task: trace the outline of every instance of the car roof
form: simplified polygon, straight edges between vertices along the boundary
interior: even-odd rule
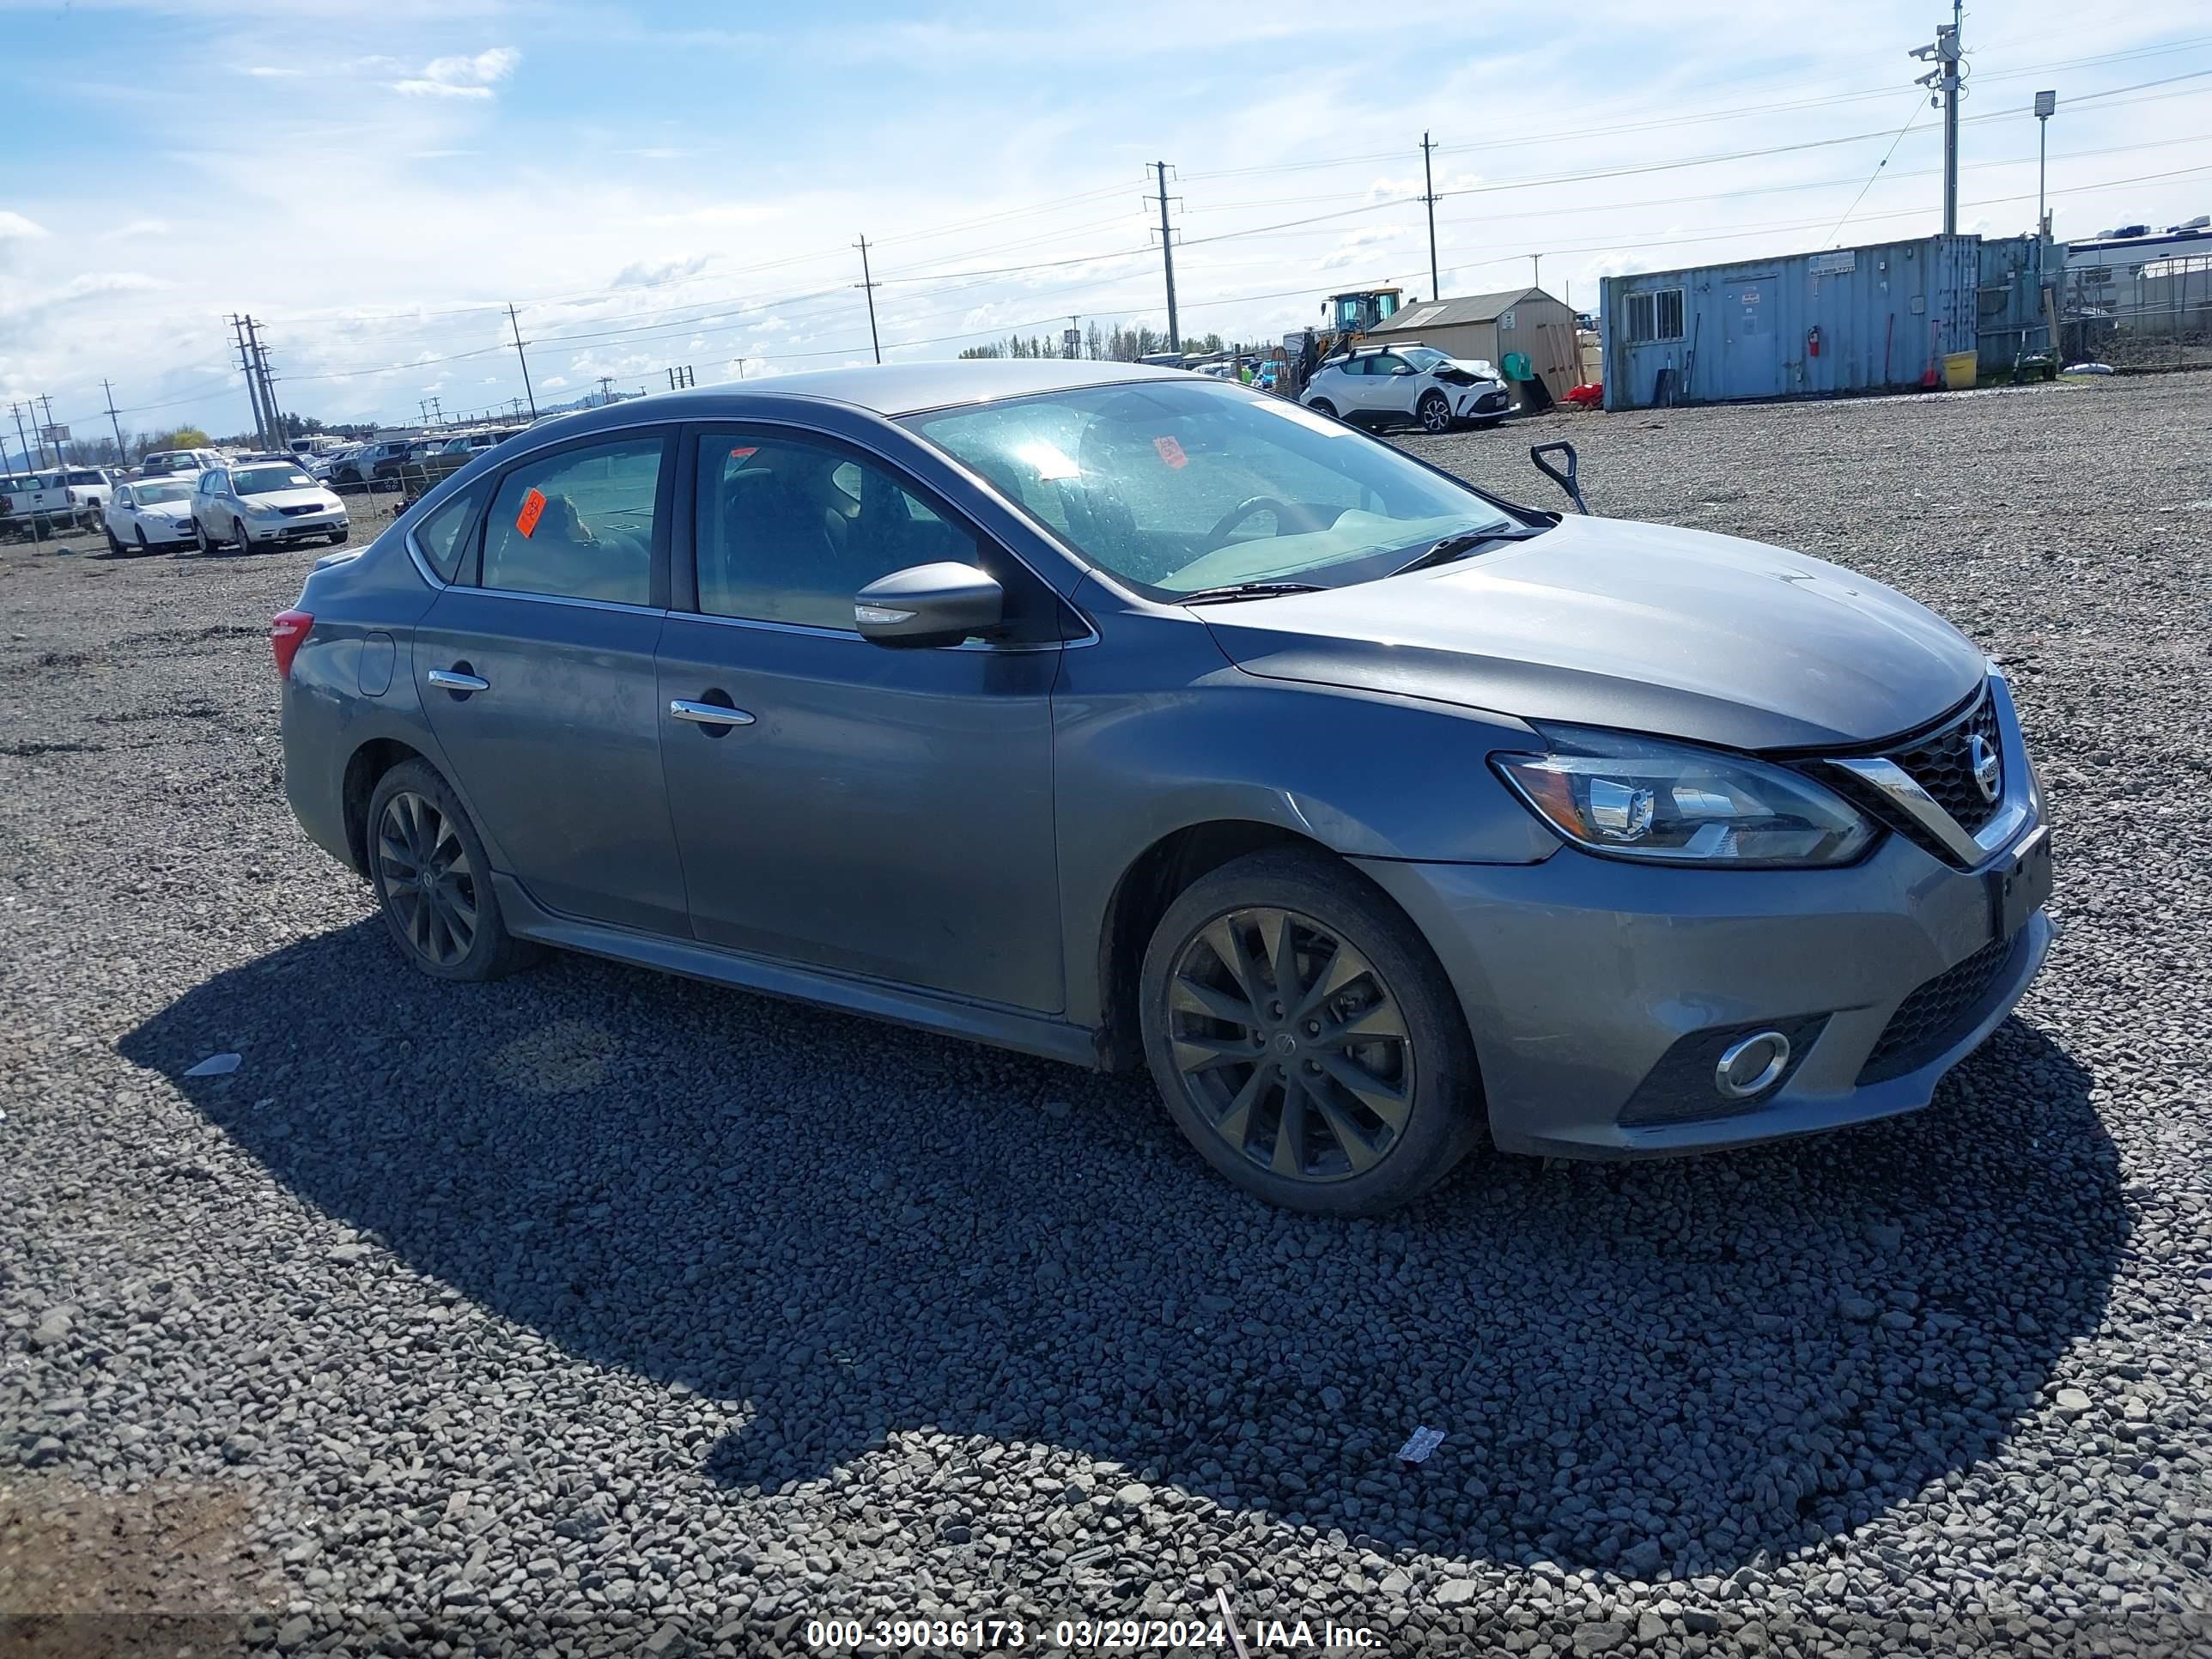
[[[765,414],[798,401],[831,402],[858,407],[889,418],[954,405],[1107,385],[1164,380],[1188,382],[1196,378],[1185,369],[1127,363],[1060,359],[965,360],[811,371],[714,388],[656,393],[555,418],[532,428],[534,434],[557,427],[570,434],[637,422],[642,410],[648,418],[684,419],[738,418]]]

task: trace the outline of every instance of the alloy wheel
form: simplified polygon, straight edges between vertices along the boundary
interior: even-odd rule
[[[1433,434],[1447,430],[1450,422],[1450,411],[1446,400],[1439,394],[1431,392],[1424,398],[1418,408],[1420,422],[1425,429]]]
[[[427,961],[439,967],[451,966],[468,956],[477,932],[479,896],[476,874],[455,824],[432,799],[410,791],[401,791],[387,801],[377,827],[377,869],[380,895],[399,922],[411,945]]]
[[[1366,1173],[1393,1150],[1405,1130],[1415,1093],[1415,1054],[1403,1012],[1379,972],[1355,946],[1310,917],[1289,910],[1248,908],[1218,916],[1191,938],[1180,954],[1168,987],[1168,1017],[1175,1068],[1187,1098],[1200,1117],[1243,1158],[1278,1177],[1311,1182],[1338,1181]]]

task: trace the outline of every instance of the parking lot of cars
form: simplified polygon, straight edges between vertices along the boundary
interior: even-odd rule
[[[64,1575],[88,1607],[143,1606],[149,1558],[198,1612],[288,1651],[442,1627],[518,1644],[805,1652],[808,1619],[1235,1613],[1371,1628],[1392,1651],[2180,1653],[2212,1635],[2212,1160],[2211,966],[2212,874],[2194,827],[2212,738],[2202,466],[2177,437],[2212,418],[2205,376],[1923,398],[1534,418],[1527,439],[1573,438],[1592,508],[1797,546],[1901,587],[1965,629],[2010,675],[2059,833],[2058,945],[2014,1018],[1914,1116],[1782,1147],[1635,1167],[1480,1160],[1404,1212],[1344,1222],[1273,1211],[1208,1176],[1139,1076],[1102,1076],[572,956],[495,985],[446,986],[412,973],[382,938],[368,894],[307,842],[286,811],[266,629],[321,550],[118,560],[100,534],[0,549],[0,1563]],[[1519,501],[1553,504],[1511,430],[1402,441]],[[1396,1455],[1419,1427],[1443,1433],[1424,1462]]]

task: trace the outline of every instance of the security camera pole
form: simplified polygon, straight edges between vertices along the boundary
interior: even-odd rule
[[[2035,94],[2033,111],[2039,122],[2038,258],[2037,265],[2039,276],[2043,265],[2043,243],[2049,234],[2045,203],[2045,155],[2048,120],[2056,110],[2056,90],[2043,90]]]

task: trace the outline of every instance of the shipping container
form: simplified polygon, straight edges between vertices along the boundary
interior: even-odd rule
[[[1947,356],[1989,349],[2008,366],[2015,352],[2044,343],[2031,237],[1985,244],[1978,235],[1942,236],[1604,279],[1601,301],[1604,407],[1620,410],[1666,404],[1816,396],[1917,386],[1941,380]]]

